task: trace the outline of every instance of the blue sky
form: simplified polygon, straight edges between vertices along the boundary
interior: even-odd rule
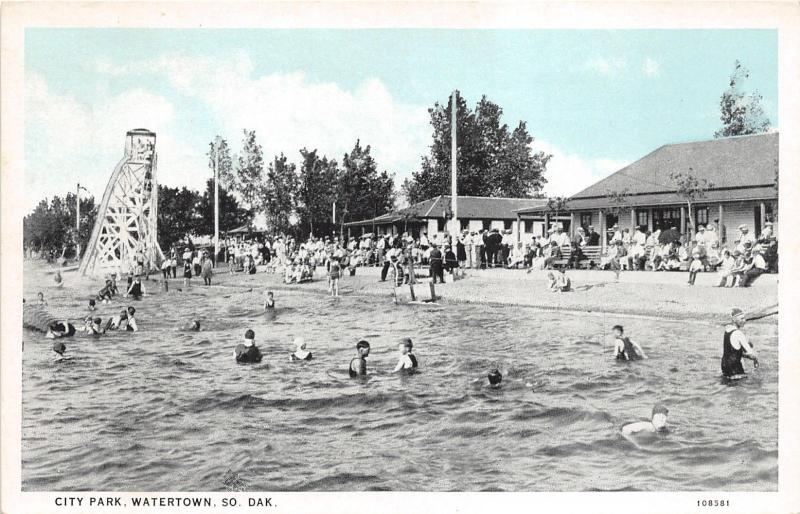
[[[32,208],[42,197],[72,190],[79,179],[99,198],[114,166],[121,157],[125,129],[145,127],[158,132],[159,179],[162,183],[200,188],[209,174],[204,153],[215,134],[228,138],[234,150],[240,148],[241,128],[255,128],[267,156],[282,152],[299,161],[298,149],[306,145],[339,159],[358,138],[371,146],[380,166],[396,174],[398,183],[414,170],[431,139],[426,109],[458,88],[472,106],[483,93],[504,108],[504,120],[511,126],[523,119],[536,139],[535,147],[554,153],[547,177],[550,194],[571,194],[665,143],[710,138],[719,126],[719,99],[737,58],[752,72],[745,89],[760,91],[767,116],[777,128],[777,33],[765,30],[593,30],[389,30],[49,29],[26,30],[26,203]]]

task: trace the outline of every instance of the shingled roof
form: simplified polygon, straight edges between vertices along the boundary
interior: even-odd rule
[[[489,219],[493,220],[516,219],[515,210],[540,207],[547,204],[547,199],[535,199],[465,196],[458,196],[458,218],[463,219]],[[344,225],[351,226],[362,225],[387,223],[412,218],[421,220],[428,219],[443,218],[445,213],[451,210],[451,197],[447,195],[440,195],[412,205],[406,208],[383,215],[371,220],[355,221]]]
[[[606,206],[609,193],[627,191],[626,203],[633,206],[682,203],[683,199],[675,193],[675,186],[669,178],[670,172],[691,172],[695,177],[712,182],[714,187],[708,191],[705,201],[723,201],[777,198],[777,191],[773,186],[778,166],[779,133],[760,134],[665,145],[569,198],[567,208],[573,210]]]

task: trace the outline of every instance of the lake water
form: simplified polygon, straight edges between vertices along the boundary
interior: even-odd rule
[[[55,363],[50,341],[37,332],[24,331],[22,490],[224,491],[226,472],[236,473],[250,491],[310,490],[543,491],[623,490],[777,490],[778,341],[776,325],[756,322],[745,327],[760,354],[761,368],[735,386],[720,381],[722,327],[690,320],[685,322],[536,311],[528,308],[445,305],[439,307],[395,306],[386,298],[344,296],[337,302],[307,290],[276,291],[278,310],[270,318],[261,313],[262,294],[229,288],[193,288],[191,292],[155,295],[135,303],[141,332],[65,339],[71,360]],[[618,435],[623,423],[648,417],[655,401],[669,406],[670,433],[637,446]],[[622,323],[628,336],[642,344],[650,360],[621,364],[612,359],[610,325]],[[397,338],[412,336],[422,372],[406,378],[389,374],[397,360]],[[231,352],[247,328],[253,328],[266,360],[258,365],[236,365]],[[351,380],[345,372],[359,338],[370,340],[369,380]],[[47,292],[53,309],[77,317],[85,314],[86,290],[76,299],[67,291]],[[292,338],[303,335],[316,358],[309,362],[291,364]],[[500,390],[485,387],[486,372],[496,365],[507,375]],[[200,333],[175,331],[175,325],[196,318],[204,325]],[[124,305],[121,300],[99,311],[104,320]]]

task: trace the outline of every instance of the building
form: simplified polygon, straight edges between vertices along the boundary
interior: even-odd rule
[[[702,197],[692,203],[692,215],[696,225],[714,226],[723,241],[738,234],[738,225],[745,224],[758,236],[765,221],[777,222],[778,206],[778,191],[777,186],[779,133],[760,134],[665,145],[569,198],[565,206],[570,218],[570,234],[576,226],[587,227],[592,224],[598,232],[607,234],[601,240],[606,244],[613,233],[612,227],[617,223],[621,229],[641,226],[647,230],[666,229],[675,226],[682,234],[693,233],[689,221],[687,200],[676,192],[676,186],[670,178],[670,172],[689,172],[698,179],[704,179],[713,184]],[[543,212],[541,206],[517,210],[520,221],[541,216]]]
[[[533,209],[547,205],[547,199],[498,198],[492,197],[458,196],[458,221],[461,230],[477,231],[483,229],[510,229],[516,235],[521,228],[522,234],[532,234],[540,232],[545,223],[544,214],[527,216],[524,222],[517,223],[517,211],[521,209]],[[449,221],[452,217],[450,195],[441,195],[372,219],[345,223],[348,236],[359,236],[365,233],[377,233],[377,234],[410,232],[416,238],[421,233],[432,235],[438,232],[446,232]],[[566,213],[561,217],[565,221],[569,219]]]

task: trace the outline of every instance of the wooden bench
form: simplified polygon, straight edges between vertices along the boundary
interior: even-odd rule
[[[593,263],[597,267],[600,262],[602,250],[601,246],[585,246],[581,248],[584,258],[579,261],[576,266],[588,269]],[[572,249],[571,245],[565,245],[561,247],[562,258],[553,262],[553,267],[557,268],[566,267],[572,254]]]

